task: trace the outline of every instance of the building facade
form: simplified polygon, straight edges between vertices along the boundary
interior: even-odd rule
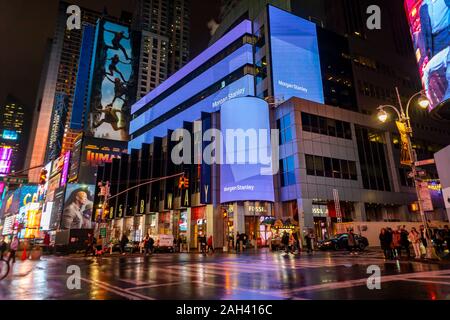
[[[216,246],[224,245],[230,237],[243,232],[263,246],[285,231],[313,229],[319,239],[339,230],[340,223],[394,223],[420,221],[415,202],[416,196],[406,169],[400,166],[399,138],[392,123],[380,125],[371,112],[363,112],[358,80],[348,38],[274,6],[268,6],[253,20],[243,19],[194,59],[135,104],[131,111],[129,154],[99,169],[97,183],[110,183],[112,199],[95,215],[98,220],[107,220],[114,236],[129,232],[135,240],[147,233],[157,236],[161,234],[185,235],[192,247],[196,247],[199,234],[213,235]],[[270,138],[272,167],[279,168],[269,176],[254,173],[255,168],[246,163],[240,168],[217,163],[207,164],[201,158],[213,138],[204,139],[209,129],[248,128],[267,129],[266,124],[277,133]],[[414,143],[420,160],[425,159],[446,145],[449,140],[442,132],[428,133],[428,140],[418,134]],[[175,164],[173,156],[180,141],[191,144],[193,150],[202,150],[198,155],[186,155],[188,161]],[[442,198],[432,194],[434,208],[426,214],[430,221],[446,219]],[[425,179],[436,179],[435,171],[427,168]],[[189,134],[181,139],[178,131],[181,127]],[[97,197],[95,207],[104,203],[105,199]],[[384,103],[393,103],[385,96]]]

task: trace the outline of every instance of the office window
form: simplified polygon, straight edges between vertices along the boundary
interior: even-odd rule
[[[357,180],[356,163],[353,161],[344,160],[318,156],[309,155],[305,155],[307,175],[331,177],[340,179],[351,180]]]
[[[278,126],[280,133],[280,138],[281,144],[284,144],[288,142],[292,141],[292,137],[291,122],[290,114],[288,114],[283,117],[277,121]]]
[[[327,118],[302,112],[301,116],[302,118],[302,127],[303,131],[313,132],[320,134],[352,140],[351,124],[348,122]]]
[[[295,165],[294,156],[290,156],[288,157],[280,160],[281,183],[282,186],[286,186],[295,184]]]

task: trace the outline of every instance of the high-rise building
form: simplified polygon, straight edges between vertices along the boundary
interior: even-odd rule
[[[0,148],[6,148],[11,149],[10,162],[9,172],[18,171],[23,168],[27,146],[29,132],[26,128],[29,121],[26,115],[24,105],[11,95],[8,95],[4,104],[0,105]]]
[[[69,4],[65,2],[59,3],[55,32],[53,37],[49,54],[48,63],[42,71],[41,83],[42,89],[38,98],[38,104],[34,112],[35,124],[33,131],[30,136],[32,148],[28,150],[29,155],[27,158],[26,168],[30,168],[41,165],[52,159],[56,158],[63,150],[63,142],[64,132],[67,124],[67,120],[71,118],[71,111],[76,82],[82,36],[81,30],[74,29],[69,31],[66,27],[67,15],[66,11]],[[101,14],[87,9],[81,8],[81,19],[83,23],[89,23],[94,24]],[[29,182],[38,182],[40,169],[29,171]],[[55,106],[58,111],[58,115],[54,116]]]
[[[145,94],[152,90],[189,61],[190,21],[189,0],[175,0],[171,1],[159,0],[138,0],[133,19],[133,29],[137,31],[142,31],[138,83],[138,98],[145,96]]]

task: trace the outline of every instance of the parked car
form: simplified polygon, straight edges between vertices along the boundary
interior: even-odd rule
[[[317,247],[321,250],[348,250],[348,233],[336,234],[333,238],[325,240],[318,241]],[[362,251],[369,245],[367,238],[359,235],[358,234],[354,234],[355,239],[356,243],[358,249]]]

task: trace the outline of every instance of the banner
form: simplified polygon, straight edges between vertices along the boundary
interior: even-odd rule
[[[409,133],[405,124],[401,122],[397,121],[396,122],[396,123],[398,130],[400,134],[400,140],[401,144],[400,153],[400,161],[402,165],[404,165],[411,166],[412,162],[409,143],[409,139],[408,135]]]

